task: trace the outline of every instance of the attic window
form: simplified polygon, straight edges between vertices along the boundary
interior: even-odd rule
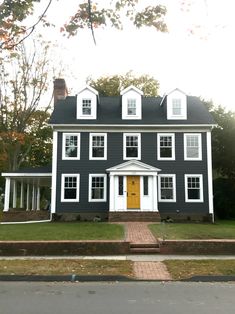
[[[173,99],[172,100],[172,114],[175,116],[180,116],[182,113],[181,99],[177,98]]]
[[[91,99],[83,99],[82,102],[82,114],[85,115],[91,115]]]
[[[136,115],[136,99],[128,99],[127,102],[127,113],[128,117],[129,115],[134,116]]]

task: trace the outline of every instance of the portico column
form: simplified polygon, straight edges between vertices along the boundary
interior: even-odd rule
[[[32,192],[32,210],[36,209],[35,208],[35,186],[33,183]]]
[[[114,179],[114,175],[110,174],[110,198],[109,211],[115,211],[115,190]]]
[[[20,208],[23,208],[24,206],[24,184],[25,183],[21,182],[21,187],[20,202]]]
[[[30,199],[30,192],[29,194],[30,190],[30,186],[28,182],[27,185],[27,194],[26,199],[27,197],[26,202],[26,211],[29,211]]]
[[[16,208],[17,202],[17,183],[15,179],[13,182],[13,208]]]
[[[158,203],[157,198],[158,200],[157,194],[158,196],[157,185],[157,175],[153,175],[153,211],[158,211]]]
[[[10,178],[6,178],[5,187],[4,203],[4,212],[8,211],[9,210],[10,200],[10,188],[11,180]]]
[[[36,209],[39,210],[40,210],[40,187],[38,184],[37,189],[37,205]]]

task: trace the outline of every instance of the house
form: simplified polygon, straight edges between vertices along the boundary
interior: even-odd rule
[[[211,151],[211,132],[214,122],[211,116],[199,98],[186,95],[182,90],[176,89],[162,97],[145,97],[142,91],[132,85],[124,89],[119,96],[111,97],[101,97],[96,90],[89,86],[85,86],[76,96],[68,96],[65,81],[57,78],[54,83],[55,106],[50,121],[53,131],[53,144],[52,171],[36,170],[32,173],[3,174],[6,178],[5,204],[4,211],[8,211],[10,202],[10,189],[13,184],[9,182],[14,179],[13,190],[13,203],[16,193],[17,181],[21,182],[22,206],[24,202],[23,194],[27,189],[27,209],[40,209],[40,186],[44,184],[51,187],[51,212],[55,217],[67,220],[82,219],[107,218],[111,221],[136,220],[157,221],[161,219],[213,221],[213,213],[212,162]]]

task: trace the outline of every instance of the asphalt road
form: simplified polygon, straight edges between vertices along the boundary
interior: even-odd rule
[[[51,313],[60,314],[121,314],[151,314],[155,313],[168,314],[187,314],[207,314],[235,313],[235,283],[196,283],[174,282],[165,283],[155,282],[126,282],[122,283],[118,282],[108,283],[53,283],[11,282],[0,282],[0,314],[47,314]]]

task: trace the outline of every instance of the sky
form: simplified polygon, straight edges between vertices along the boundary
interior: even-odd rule
[[[215,104],[224,106],[229,109],[235,109],[233,97],[234,90],[235,58],[235,47],[233,42],[235,37],[235,21],[234,16],[235,0],[139,0],[140,6],[157,3],[166,5],[168,11],[165,20],[168,26],[169,32],[165,34],[158,32],[154,29],[145,27],[138,30],[128,23],[122,31],[109,28],[95,30],[96,46],[93,41],[90,30],[81,30],[77,36],[68,39],[60,34],[59,29],[75,11],[79,0],[54,0],[47,15],[49,20],[55,24],[56,28],[43,30],[45,39],[52,40],[57,46],[53,59],[59,64],[63,64],[63,75],[72,94],[76,94],[79,89],[84,85],[87,77],[97,78],[101,76],[123,74],[131,70],[135,75],[149,74],[160,82],[160,96],[177,87],[184,91],[189,95],[201,96],[205,99],[212,100]],[[38,13],[46,5],[47,1],[43,0],[37,9]],[[111,0],[98,0],[99,4],[107,4]]]

